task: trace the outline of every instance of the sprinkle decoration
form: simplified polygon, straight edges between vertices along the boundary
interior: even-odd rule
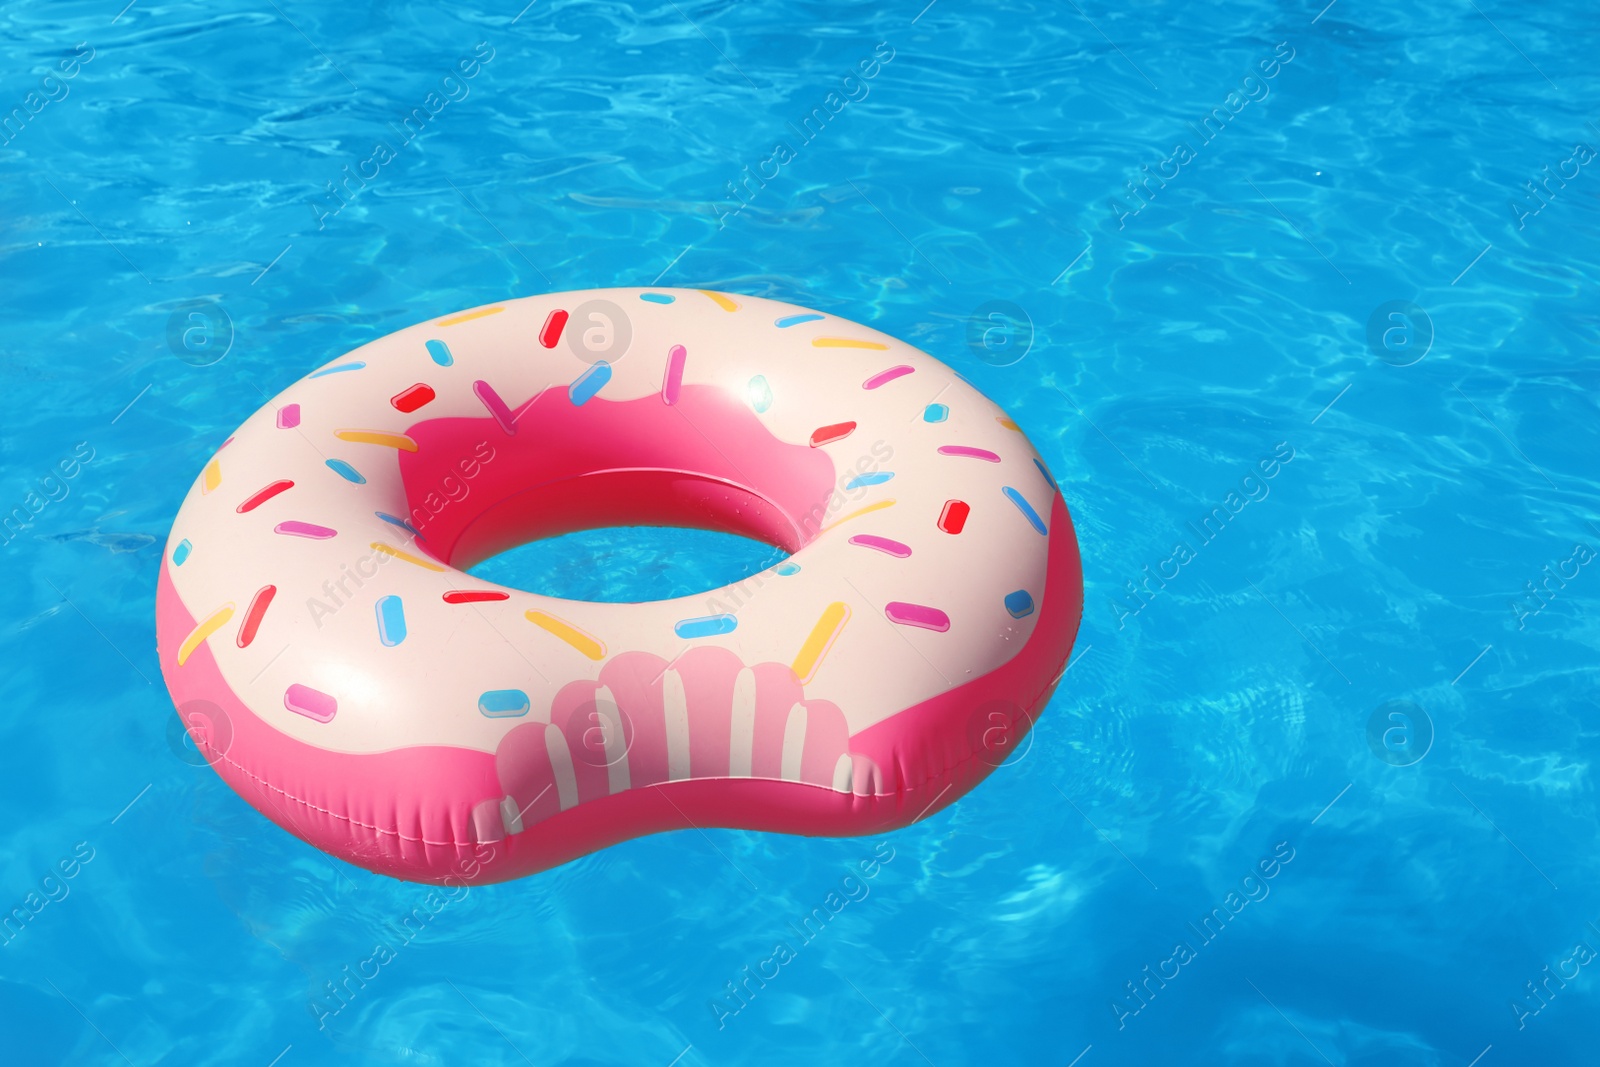
[[[611,379],[614,373],[608,361],[600,360],[590,366],[571,383],[568,390],[569,400],[576,406],[582,406],[595,396]]]
[[[317,378],[343,372],[357,371],[366,368],[366,363],[362,361],[354,361],[349,363],[339,364],[324,368],[307,375],[307,378]]]
[[[538,339],[540,344],[547,349],[553,349],[558,342],[569,317],[569,313],[563,309],[556,309],[549,313],[541,330]]]
[[[528,696],[524,691],[515,689],[485,691],[478,699],[478,709],[484,716],[494,718],[526,716],[531,706]]]
[[[912,555],[912,549],[904,543],[881,536],[867,534],[855,535],[849,539],[849,544],[873,549],[898,558],[905,558]]]
[[[238,648],[246,648],[253,642],[263,618],[277,591],[276,586],[268,584],[258,590],[247,609],[236,638]]]
[[[703,637],[723,635],[734,631],[737,626],[737,620],[732,614],[719,614],[682,620],[674,624],[674,631],[677,637],[688,640]]]
[[[413,525],[405,520],[381,511],[373,513],[381,520],[398,527],[407,531],[415,537],[422,538],[422,536]]]
[[[663,402],[668,405],[676,404],[681,391],[682,379],[686,363],[687,353],[684,345],[673,345],[669,350],[661,394]]]
[[[961,534],[970,513],[970,505],[961,500],[954,499],[946,501],[937,523],[939,529],[948,534]]]
[[[325,465],[346,480],[355,484],[365,484],[367,479],[348,463],[339,459],[326,459]]]
[[[202,472],[202,495],[206,495],[218,488],[221,482],[220,461],[214,456],[206,465]]]
[[[444,572],[446,568],[433,562],[394,548],[382,542],[373,542],[369,546],[374,550],[386,555],[432,571]]]
[[[505,309],[502,305],[463,313],[440,320],[435,324],[441,327],[448,327],[499,313]]]
[[[516,427],[514,417],[508,405],[486,381],[476,379],[473,383],[473,390],[485,407],[508,436],[516,433]]]
[[[984,449],[968,446],[950,445],[939,447],[937,451],[941,455],[959,457],[973,458],[995,463],[1000,462],[1000,457],[994,452]]]
[[[1018,490],[1010,486],[1002,486],[1002,492],[1018,509],[1040,535],[1047,535],[1048,531],[1044,522],[1035,509]]]
[[[1009,614],[1014,618],[1020,619],[1032,614],[1035,609],[1035,605],[1031,594],[1025,589],[1015,591],[1006,595],[1004,599],[1004,605]]]
[[[950,627],[950,620],[946,613],[936,608],[903,602],[890,602],[885,605],[885,615],[896,624],[939,632],[947,632]]]
[[[528,621],[563,641],[588,658],[597,661],[603,659],[606,653],[606,647],[604,643],[571,623],[544,612],[533,610],[524,613]]]
[[[811,434],[809,444],[813,448],[847,438],[857,427],[857,422],[851,421],[824,426],[817,429]]]
[[[387,595],[380,598],[375,605],[376,618],[380,642],[387,647],[393,647],[403,642],[407,635],[407,629],[402,598],[395,595]]]
[[[503,591],[489,590],[451,590],[443,593],[443,601],[448,604],[462,604],[509,600],[509,594]]]
[[[851,612],[847,603],[834,601],[826,607],[812,628],[791,665],[791,669],[802,685],[810,684],[826,655],[838,639],[849,619]]]
[[[311,523],[294,520],[281,522],[274,527],[274,532],[282,535],[295,536],[318,540],[332,539],[336,535],[336,531],[331,528]]]
[[[337,711],[337,701],[333,696],[305,685],[296,683],[289,686],[285,692],[284,703],[288,710],[322,723],[330,722],[335,716]]]
[[[841,348],[886,351],[889,347],[882,343],[860,339],[854,339],[830,337],[818,337],[812,339],[812,346],[820,348]]]
[[[874,390],[887,383],[914,372],[914,368],[907,365],[900,365],[881,372],[866,379],[863,383],[862,388],[868,390]]]
[[[180,645],[176,658],[177,666],[182,667],[198,647],[213,634],[231,620],[235,607],[234,603],[229,602],[216,610],[195,626]]]
[[[294,486],[294,482],[290,480],[278,480],[269,484],[239,504],[236,508],[236,512],[242,514],[250,512],[260,505]]]
[[[750,379],[747,389],[748,396],[752,409],[758,414],[763,413],[769,409],[773,401],[773,395],[767,380],[763,375],[756,375]]]
[[[397,410],[404,413],[411,413],[428,404],[436,398],[436,393],[431,387],[424,383],[416,383],[391,398],[390,403]]]
[[[406,435],[382,431],[354,429],[335,430],[335,437],[349,442],[379,445],[413,453],[419,450],[416,442]]]

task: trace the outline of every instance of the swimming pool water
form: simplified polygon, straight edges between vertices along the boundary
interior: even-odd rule
[[[28,523],[3,534],[0,910],[24,909],[0,941],[0,1061],[23,1064],[1077,1064],[1526,1065],[1594,1062],[1600,1045],[1600,919],[1595,782],[1600,512],[1597,18],[1585,5],[1477,2],[1176,4],[572,2],[464,6],[73,2],[0,10],[5,326],[0,336],[0,506]],[[881,839],[817,840],[727,831],[657,835],[454,901],[329,860],[249,809],[183,743],[154,658],[153,593],[165,533],[191,478],[238,422],[309,369],[386,332],[462,307],[550,290],[659,283],[767,295],[872,324],[949,362],[1013,414],[1059,476],[1084,552],[1087,609],[1072,667],[1025,751],[949,811]],[[738,563],[691,536],[607,533],[484,565],[547,568],[622,600],[664,579],[707,587]]]

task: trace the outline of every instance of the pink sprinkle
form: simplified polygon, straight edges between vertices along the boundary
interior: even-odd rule
[[[323,723],[333,720],[337,710],[337,702],[333,696],[304,685],[296,683],[289,686],[285,692],[284,701],[286,709]]]
[[[334,537],[337,533],[333,529],[318,525],[294,520],[278,523],[274,528],[274,532],[286,535],[297,536],[320,540]]]
[[[947,632],[950,627],[949,618],[945,612],[931,607],[901,602],[889,602],[885,607],[885,614],[893,623],[927,629],[939,632]]]
[[[874,549],[899,558],[909,557],[912,553],[911,548],[903,543],[887,538],[875,535],[864,534],[851,537],[848,543]]]
[[[669,356],[661,395],[665,404],[674,405],[677,401],[680,392],[682,377],[686,360],[686,349],[681,345],[673,345],[669,351]]]
[[[516,428],[514,418],[510,409],[504,401],[488,383],[482,380],[476,380],[473,384],[474,392],[507,435],[514,435]]]
[[[974,458],[996,463],[1000,462],[1000,456],[988,450],[967,446],[950,445],[939,447],[937,451],[940,455]]]
[[[278,410],[276,424],[279,429],[293,428],[299,425],[301,412],[299,403],[291,403]]]
[[[914,372],[914,368],[906,365],[900,365],[881,372],[867,379],[863,384],[863,388],[869,390],[875,389],[891,381]]]

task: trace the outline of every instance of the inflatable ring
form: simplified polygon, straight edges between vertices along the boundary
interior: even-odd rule
[[[410,881],[489,882],[524,876],[645,833],[710,825],[813,835],[865,835],[909,824],[955,801],[1015,750],[1063,674],[1082,613],[1082,576],[1075,535],[1056,482],[1015,422],[946,366],[907,344],[853,322],[766,299],[699,290],[611,289],[534,296],[447,316],[382,337],[306,375],[249,418],[205,465],[176,516],[159,576],[157,627],[161,672],[197,748],[236,792],[285,829],[351,863]],[[530,539],[616,524],[719,529],[774,544],[789,558],[741,582],[697,596],[636,604],[569,601],[493,585],[464,569]]]

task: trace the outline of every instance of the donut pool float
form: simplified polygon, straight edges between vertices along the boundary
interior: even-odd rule
[[[162,675],[195,746],[235,791],[273,821],[320,849],[371,870],[416,882],[484,883],[528,875],[645,833],[717,826],[812,835],[866,835],[910,824],[957,800],[1015,751],[1062,676],[1082,614],[1082,573],[1074,531],[1056,481],[1016,423],[945,365],[897,339],[847,320],[767,299],[702,290],[619,288],[532,296],[441,317],[377,339],[305,375],[249,418],[205,464],[174,521],[159,578],[156,627]],[[639,604],[554,599],[481,580],[465,569],[518,544],[577,530],[628,524],[723,530],[781,547],[787,559],[743,581],[699,595]]]

